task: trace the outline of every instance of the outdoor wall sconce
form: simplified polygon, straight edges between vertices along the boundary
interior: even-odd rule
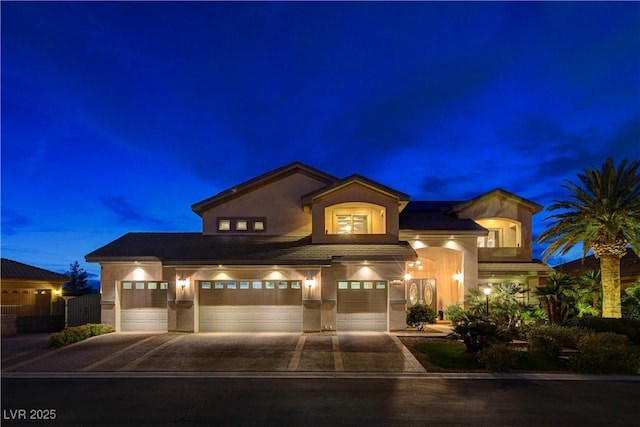
[[[181,275],[179,279],[178,278],[178,283],[181,289],[185,289],[188,283],[187,279],[183,276]]]
[[[453,277],[456,281],[461,282],[463,281],[463,276],[461,272],[457,272]]]
[[[305,286],[310,289],[315,285],[315,278],[313,277],[308,277],[306,278],[305,279]]]
[[[409,281],[407,280],[411,280],[412,277],[411,274],[407,273],[404,276],[404,280]]]

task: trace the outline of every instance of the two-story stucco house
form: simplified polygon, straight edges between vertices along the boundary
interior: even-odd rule
[[[458,202],[410,201],[408,195],[357,174],[341,179],[301,163],[293,163],[257,177],[192,205],[192,210],[202,218],[202,233],[129,233],[86,256],[86,260],[102,265],[102,321],[113,324],[118,331],[146,330],[199,332],[242,331],[404,330],[406,308],[424,302],[437,310],[463,303],[467,290],[490,283],[517,282],[531,289],[553,270],[532,258],[531,216],[543,209],[539,205],[502,190],[495,190],[471,200]]]

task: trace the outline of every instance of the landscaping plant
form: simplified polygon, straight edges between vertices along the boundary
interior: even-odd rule
[[[114,332],[113,328],[107,324],[85,324],[85,325],[73,327],[68,327],[62,330],[61,332],[52,334],[49,339],[49,347],[60,347],[77,342],[78,342],[90,337],[104,334]]]
[[[614,333],[607,332],[603,333],[586,333],[579,341],[577,347],[578,352],[569,359],[569,369],[574,372],[596,374],[636,374],[640,373],[640,358],[638,354],[633,352],[627,337]]]
[[[431,324],[435,323],[437,318],[437,314],[433,308],[427,305],[417,304],[409,308],[406,313],[406,323],[407,325],[416,327],[421,330],[423,329],[425,324]]]
[[[516,348],[506,343],[497,343],[478,351],[477,355],[478,361],[487,369],[494,372],[505,372],[514,367],[522,353]]]
[[[458,324],[453,327],[453,332],[447,336],[453,339],[460,339],[464,342],[467,352],[475,353],[484,348],[497,342],[511,342],[511,336],[508,330],[499,326],[487,316],[477,315],[470,313],[466,313],[464,317],[460,320]]]

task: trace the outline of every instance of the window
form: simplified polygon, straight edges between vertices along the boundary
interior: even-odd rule
[[[243,233],[262,232],[266,231],[266,218],[262,217],[230,217],[226,218],[217,218],[218,231],[225,232],[238,232]]]
[[[222,282],[215,282],[214,287],[214,289],[224,289],[224,283]]]
[[[275,289],[275,282],[271,281],[266,281],[265,284],[265,288],[268,289]]]
[[[502,218],[484,218],[476,220],[477,223],[488,230],[487,236],[481,236],[477,238],[477,244],[478,248],[507,248],[520,247],[522,244],[522,230],[521,223],[515,220]]]
[[[301,282],[299,281],[292,281],[291,284],[291,289],[301,289]]]
[[[141,289],[145,289],[145,283],[143,282],[136,282],[135,285],[135,289],[139,290]]]
[[[236,282],[234,281],[229,281],[231,282],[227,282],[227,289],[236,289]]]
[[[238,282],[240,283],[240,289],[249,289],[249,282],[247,281],[242,281]]]
[[[363,282],[363,288],[366,289],[373,289],[373,282],[368,281],[364,281],[366,282]]]
[[[382,281],[378,281],[377,283],[376,281],[376,289],[386,289],[386,282]]]
[[[355,214],[353,215],[347,214],[336,215],[338,234],[368,234],[368,216],[363,214]]]
[[[167,290],[168,288],[168,282],[160,282],[160,290]]]
[[[344,281],[339,281],[338,284],[338,289],[348,289],[348,282]]]
[[[201,282],[201,289],[211,289],[211,282],[209,281],[203,281],[205,282]]]
[[[153,290],[158,289],[157,284],[157,282],[150,282],[147,284],[147,288]]]
[[[351,282],[351,289],[361,289],[361,282]]]
[[[262,289],[262,282],[260,281],[253,281],[252,284],[252,288],[255,289]]]
[[[125,289],[129,290],[132,289],[132,283],[130,282],[123,282],[122,284],[122,288]]]
[[[326,207],[324,212],[325,220],[325,230],[326,234],[342,235],[351,234],[386,234],[386,208],[385,206],[364,202],[346,202]]]
[[[288,287],[288,283],[285,281],[281,281],[279,282],[278,283],[278,289],[287,289]]]

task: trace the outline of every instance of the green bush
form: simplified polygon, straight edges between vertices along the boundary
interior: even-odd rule
[[[576,327],[564,327],[553,324],[547,325],[538,325],[528,328],[524,337],[528,342],[528,349],[531,353],[545,358],[554,359],[558,357],[563,348],[570,348],[575,349],[579,340],[587,331]]]
[[[464,318],[465,312],[461,306],[457,305],[452,305],[445,308],[444,313],[445,317],[449,320],[454,324],[458,323],[458,322]]]
[[[621,309],[623,318],[631,319],[640,321],[640,284],[630,287],[626,289],[624,294],[621,299]],[[636,281],[638,284],[640,281]]]
[[[418,304],[407,309],[406,316],[406,324],[410,326],[421,326],[426,323],[432,324],[436,322],[437,314],[433,308],[426,305]]]
[[[613,318],[589,317],[584,317],[582,318],[573,318],[566,322],[565,325],[570,326],[576,326],[596,332],[610,332],[627,336],[632,343],[636,344],[640,344],[640,320],[638,320],[627,318],[621,318],[617,319]]]
[[[596,374],[638,374],[640,367],[640,361],[638,355],[633,353],[632,349],[626,336],[608,332],[603,333],[589,333],[584,335],[578,342],[578,352],[569,359],[569,369],[574,372]]]
[[[517,361],[521,354],[519,350],[506,343],[497,343],[478,351],[477,356],[479,363],[489,370],[496,372],[503,372],[507,371],[515,366]]]
[[[511,337],[510,332],[505,328],[499,326],[487,316],[465,313],[465,315],[453,329],[452,333],[447,336],[450,338],[457,339],[461,339],[465,344],[467,352],[474,353],[495,343],[500,342],[511,342]]]
[[[60,347],[80,341],[90,337],[109,333],[114,331],[110,325],[106,324],[85,324],[85,325],[73,327],[68,327],[62,330],[61,332],[52,334],[49,339],[49,347]]]

